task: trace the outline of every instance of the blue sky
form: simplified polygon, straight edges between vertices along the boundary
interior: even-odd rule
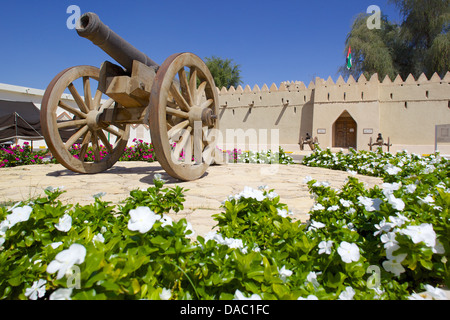
[[[62,70],[75,65],[89,65],[100,66],[103,61],[112,59],[89,41],[78,36],[75,30],[67,29],[66,22],[70,15],[66,12],[69,5],[78,5],[82,13],[90,11],[97,13],[103,22],[160,65],[170,54],[187,51],[195,53],[202,58],[214,56],[233,59],[241,67],[243,82],[249,86],[277,83],[288,80],[298,80],[308,83],[316,77],[337,79],[339,67],[345,63],[345,38],[357,13],[365,12],[370,5],[378,5],[390,20],[399,22],[398,10],[386,0],[305,1],[298,0],[260,1],[250,0],[230,1],[180,0],[167,1],[122,0],[96,1],[72,0],[68,1],[2,1],[0,8],[0,83],[4,83],[41,89],[45,89],[52,78]]]

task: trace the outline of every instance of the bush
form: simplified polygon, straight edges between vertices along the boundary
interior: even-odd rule
[[[0,148],[0,168],[5,167],[13,167],[23,165],[38,164],[42,164],[45,156],[48,150],[37,151],[39,152],[34,152],[31,148],[28,142],[24,142],[23,146],[18,145],[14,146],[10,146],[7,148]]]

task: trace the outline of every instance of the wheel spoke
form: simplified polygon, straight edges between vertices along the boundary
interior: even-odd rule
[[[192,101],[193,105],[196,101],[197,93],[196,87],[197,89],[197,70],[195,67],[191,67],[190,70],[190,72],[189,85],[192,98]]]
[[[79,159],[84,162],[85,157],[89,144],[91,137],[91,131],[88,131],[83,139],[82,144],[81,151],[80,149]]]
[[[201,108],[208,108],[213,105],[214,100],[212,99],[208,99],[207,101],[201,104]]]
[[[189,120],[186,120],[178,124],[173,127],[168,131],[168,136],[170,140],[174,135],[175,135],[181,130],[186,128],[189,124]]]
[[[183,133],[180,140],[175,147],[174,151],[174,155],[178,158],[175,158],[178,160],[181,152],[186,145],[191,139],[188,138],[190,138],[190,134],[192,130],[192,127],[189,126]]]
[[[177,109],[169,108],[171,107],[166,107],[166,113],[172,115],[185,119],[189,119],[189,114],[186,112]]]
[[[88,130],[89,129],[87,125],[85,125],[80,129],[73,135],[71,137],[66,143],[65,146],[66,150],[69,150],[77,140],[78,141]]]
[[[79,94],[73,83],[70,83],[68,87],[68,88],[72,95],[74,99],[81,111],[85,113],[89,113],[89,109],[86,105],[82,98]]]
[[[99,90],[97,90],[95,94],[92,107],[94,108],[92,109],[98,109],[100,107],[101,103],[102,92]]]
[[[80,120],[73,120],[61,122],[58,122],[57,125],[58,129],[60,129],[72,127],[77,127],[88,124],[86,119],[82,119]]]
[[[95,131],[93,132],[92,133],[92,138],[91,140],[94,154],[95,160],[94,158],[94,162],[100,162],[100,150],[98,142],[98,136],[96,131]]]
[[[174,99],[180,108],[180,109],[189,113],[190,107],[188,103],[177,88],[172,82],[170,89],[170,91]]]
[[[193,105],[193,99],[190,90],[185,69],[184,70],[184,66],[178,73],[180,82],[181,92],[182,94],[185,98],[187,103],[191,106]]]
[[[99,137],[105,146],[108,151],[108,153],[112,153],[113,151],[112,147],[111,147],[110,143],[102,130],[98,130],[97,133]]]
[[[88,77],[83,77],[84,96],[84,100],[88,110],[93,110],[92,97],[90,83],[90,78]]]
[[[205,89],[207,84],[206,80],[199,85],[199,86],[197,90],[196,97],[196,101],[195,101],[197,105],[201,105],[200,104],[202,97],[205,92]]]
[[[75,116],[79,117],[80,118],[86,118],[86,114],[78,110],[73,108],[64,102],[63,101],[59,101],[58,106],[69,112]]]
[[[106,131],[118,137],[118,138],[122,138],[124,134],[125,131],[119,128],[118,127],[118,131],[117,131],[110,126],[106,128],[103,129]]]
[[[198,126],[200,127],[194,127],[194,133],[192,138],[193,142],[192,153],[193,151],[194,160],[196,164],[200,164],[202,161],[203,141],[203,132],[202,127]]]

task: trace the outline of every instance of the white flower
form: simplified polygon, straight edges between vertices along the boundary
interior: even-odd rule
[[[320,229],[326,226],[326,225],[320,222],[319,222],[312,220],[311,219],[311,223],[309,227],[309,230],[313,230]]]
[[[406,186],[405,187],[405,191],[410,194],[414,193],[415,189],[416,191],[417,186],[414,184],[410,184]]]
[[[401,263],[405,259],[407,255],[406,253],[394,254],[400,247],[398,244],[394,244],[386,249],[386,257],[390,260],[394,261],[397,263]]]
[[[444,290],[437,288],[432,287],[432,286],[427,284],[426,286],[425,284],[426,293],[428,293],[433,299],[438,300],[448,300],[448,299]]]
[[[430,300],[425,298],[427,297],[424,297],[424,296],[420,294],[415,293],[408,297],[408,300],[426,300]]]
[[[164,215],[158,220],[162,222],[161,228],[162,227],[169,226],[173,224],[173,222],[172,218],[166,215],[167,214],[162,214]]]
[[[434,199],[429,195],[426,196],[426,197],[422,199],[421,197],[417,197],[421,203],[431,205],[433,202],[434,204]]]
[[[423,242],[429,247],[435,247],[436,243],[436,234],[433,229],[433,225],[424,223],[419,226],[409,226],[405,229],[398,231],[402,234],[410,236],[412,241],[416,244],[422,242]]]
[[[321,241],[318,246],[319,248],[319,252],[317,253],[321,254],[325,253],[329,255],[330,253],[331,255],[331,250],[333,243],[333,241],[329,240],[327,241]]]
[[[309,176],[307,176],[304,178],[303,183],[305,183],[305,184],[314,179],[312,177],[308,175]]]
[[[334,205],[330,207],[326,210],[331,211],[336,211],[340,208],[339,207],[338,205]]]
[[[393,227],[399,227],[403,225],[406,222],[411,221],[408,218],[398,213],[397,212],[397,217],[391,216],[390,215],[389,219],[392,223]]]
[[[103,243],[104,243],[105,239],[101,233],[96,233],[98,234],[94,235],[93,239],[94,243],[96,241]]]
[[[257,201],[261,201],[265,199],[265,197],[262,191],[260,190],[256,190],[250,187],[246,186],[245,186],[243,191],[238,195],[238,199],[242,197],[247,199],[250,198],[256,199]]]
[[[49,300],[71,300],[71,296],[73,289],[74,288],[59,288],[50,295]]]
[[[281,209],[281,210],[277,208],[277,214],[282,217],[285,218],[289,217],[288,216],[288,211],[285,209]]]
[[[300,297],[296,300],[320,300],[314,295],[308,295],[307,298]]]
[[[358,261],[360,258],[360,254],[359,249],[357,245],[353,243],[349,243],[345,241],[343,241],[337,250],[342,260],[346,263],[350,263],[354,261]]]
[[[381,202],[381,200],[379,199],[372,199],[367,197],[361,196],[359,196],[358,199],[360,204],[364,205],[366,211],[371,212],[377,210],[379,210],[379,206]]]
[[[67,232],[71,229],[72,225],[72,219],[70,215],[66,214],[64,216],[60,218],[58,224],[55,224],[55,228],[60,231],[63,232]]]
[[[405,207],[405,203],[401,199],[397,198],[392,194],[391,193],[388,197],[388,203],[392,205],[392,207],[396,210],[403,211],[404,207]]]
[[[287,279],[287,277],[290,277],[293,273],[292,271],[285,268],[285,266],[282,267],[282,268],[278,270],[279,272],[280,277],[284,283]]]
[[[445,249],[443,245],[438,238],[437,240],[436,238],[436,245],[432,248],[432,252],[438,254],[445,254]]]
[[[172,294],[170,289],[163,288],[161,293],[159,295],[160,299],[163,300],[169,300],[171,298]]]
[[[128,224],[128,229],[132,231],[138,231],[142,234],[148,232],[152,228],[154,223],[158,220],[156,214],[147,207],[139,207],[135,209],[129,211],[130,217]]]
[[[55,242],[50,244],[50,246],[54,249],[58,248],[59,246],[63,244],[63,242],[59,241],[60,242]]]
[[[354,289],[352,287],[348,286],[345,290],[341,292],[339,296],[339,300],[353,300],[355,293]]]
[[[31,288],[27,288],[25,291],[25,296],[32,300],[36,300],[44,296],[46,291],[45,286],[45,285],[47,282],[46,280],[40,279],[37,281],[33,282],[33,284]]]
[[[318,289],[320,285],[318,281],[317,280],[317,276],[316,272],[311,271],[307,276],[306,281],[312,283],[312,284],[315,290],[317,290]]]
[[[235,293],[233,301],[234,300],[262,300],[260,296],[258,294],[254,294],[248,298],[244,296],[242,292],[241,291],[237,289]]]
[[[318,203],[314,205],[311,210],[313,211],[320,210],[324,210],[325,208],[322,204]]]
[[[393,194],[394,191],[399,190],[399,189],[401,186],[401,182],[397,183],[384,183],[382,184],[383,190],[383,194],[387,197],[389,196],[387,195]]]
[[[62,278],[72,267],[74,265],[83,263],[86,255],[86,250],[84,246],[79,244],[73,244],[66,250],[64,250],[57,254],[54,260],[49,264],[47,268],[47,272],[51,274],[57,272],[58,272],[57,277],[58,280]]]
[[[342,205],[342,206],[347,208],[351,206],[352,204],[352,202],[348,200],[342,199],[339,200]]]
[[[29,206],[25,206],[23,207],[19,207],[15,208],[12,210],[12,214],[7,215],[6,218],[8,220],[9,224],[9,228],[11,228],[16,224],[20,222],[24,222],[28,220],[33,209]]]
[[[396,233],[394,232],[390,232],[386,234],[384,234],[382,235],[380,239],[381,239],[382,243],[384,243],[384,246],[386,249],[393,246],[398,244],[399,243],[395,240],[396,236]]]
[[[385,222],[387,221],[383,219],[379,224],[375,224],[375,228],[379,231],[374,232],[374,237],[382,232],[388,232],[393,228],[393,224],[391,223]]]
[[[395,175],[399,173],[400,171],[401,173],[401,168],[399,168],[395,166],[391,165],[393,164],[389,164],[385,166],[384,169],[389,175]]]
[[[386,271],[390,272],[394,274],[399,277],[401,273],[405,272],[405,270],[403,266],[395,260],[387,260],[383,262],[382,265]]]
[[[388,260],[384,261],[382,264],[385,270],[394,274],[399,277],[401,273],[405,272],[405,270],[401,263],[405,258],[406,258],[407,254],[399,254],[395,255],[394,252],[400,248],[397,244],[395,244],[387,248],[386,253]]]
[[[2,247],[6,240],[4,237],[0,237],[0,250],[4,249],[2,248],[4,247]]]

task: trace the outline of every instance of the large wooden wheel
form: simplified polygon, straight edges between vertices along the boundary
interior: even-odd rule
[[[214,158],[218,128],[218,121],[217,117],[219,105],[218,96],[213,78],[207,66],[199,57],[191,53],[179,53],[171,56],[162,64],[157,73],[151,91],[149,109],[149,123],[151,136],[157,158],[163,169],[173,177],[185,181],[198,179],[204,174]]]
[[[110,168],[121,156],[127,144],[129,129],[129,125],[108,125],[99,121],[99,116],[105,108],[115,103],[112,99],[106,101],[102,99],[102,93],[97,89],[99,76],[99,69],[91,66],[79,66],[65,69],[53,79],[46,91],[43,98],[41,108],[41,121],[42,131],[49,149],[59,162],[70,170],[81,173],[98,173]],[[57,111],[64,111],[66,120],[57,120]],[[66,98],[67,94],[72,94],[75,104],[70,104]],[[73,155],[75,149],[79,152],[77,156]],[[107,155],[103,154],[103,150],[107,150]],[[88,154],[93,156],[87,158]]]

